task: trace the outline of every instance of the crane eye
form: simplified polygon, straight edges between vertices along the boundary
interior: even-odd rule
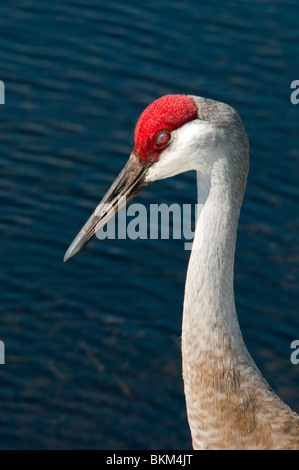
[[[171,133],[167,130],[162,130],[158,132],[155,137],[155,143],[157,147],[163,147],[169,144],[171,137]]]

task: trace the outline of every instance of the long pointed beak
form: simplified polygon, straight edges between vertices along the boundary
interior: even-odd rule
[[[90,241],[92,237],[112,219],[122,207],[123,207],[145,188],[149,183],[145,181],[145,175],[151,163],[146,164],[142,164],[138,158],[132,153],[127,163],[114,182],[102,200],[76,237],[68,248],[63,261],[66,262],[72,258]]]

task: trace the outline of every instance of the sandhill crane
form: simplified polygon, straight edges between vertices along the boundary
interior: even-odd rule
[[[198,203],[202,209],[197,221],[193,246],[188,268],[185,290],[182,331],[183,375],[188,417],[194,449],[299,449],[299,416],[294,412],[275,394],[261,374],[247,350],[239,327],[235,306],[233,286],[234,256],[238,221],[248,174],[249,162],[249,149],[247,136],[238,113],[226,104],[197,96],[177,95],[166,95],[155,101],[141,114],[135,129],[134,146],[128,162],[101,202],[71,245],[65,256],[65,262],[73,257],[114,215],[119,197],[126,197],[127,203],[150,183],[194,169],[197,173]]]

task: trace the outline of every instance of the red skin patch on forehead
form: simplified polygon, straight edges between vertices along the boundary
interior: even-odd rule
[[[158,132],[164,129],[172,131],[197,118],[198,111],[196,106],[192,99],[185,95],[165,95],[154,102],[146,108],[140,116],[135,129],[134,142],[134,151],[144,163],[157,160],[161,152],[165,147],[157,147],[155,141],[155,137]]]

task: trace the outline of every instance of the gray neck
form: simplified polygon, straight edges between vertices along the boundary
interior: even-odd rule
[[[194,241],[188,269],[185,291],[182,336],[183,373],[188,415],[194,445],[200,447],[202,437],[201,426],[209,416],[211,428],[217,429],[218,414],[214,412],[215,398],[217,400],[230,390],[230,377],[233,385],[235,379],[232,372],[236,359],[245,364],[255,367],[243,341],[236,313],[233,288],[234,256],[238,221],[245,185],[245,179],[242,181],[235,179],[236,185],[229,183],[231,178],[224,178],[222,164],[215,164],[211,173],[204,175],[197,173],[198,191],[198,203],[203,205],[200,215],[197,221]]]
[[[239,329],[236,313],[233,288],[234,268],[234,260],[236,237],[240,209],[244,192],[236,191],[228,185],[215,183],[217,168],[214,168],[214,174],[204,175],[197,173],[198,195],[198,205],[202,207],[196,226],[195,236],[186,279],[183,326],[188,332],[190,328],[198,335],[195,344],[184,345],[200,354],[202,349],[212,349],[221,336],[228,336],[236,348],[242,340]]]

